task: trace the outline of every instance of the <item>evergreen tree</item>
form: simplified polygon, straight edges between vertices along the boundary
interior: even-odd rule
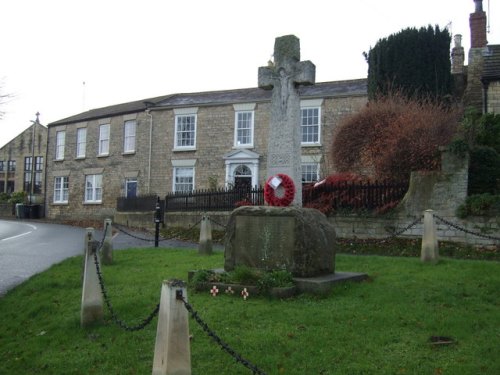
[[[449,56],[451,37],[447,29],[441,31],[438,25],[433,29],[430,25],[426,28],[407,28],[386,38],[380,39],[374,47],[370,49],[369,53],[365,53],[365,57],[369,65],[368,74],[368,94],[371,100],[395,91],[402,92],[409,97],[419,98],[430,97],[436,99],[443,99],[452,93],[452,87],[451,64]]]

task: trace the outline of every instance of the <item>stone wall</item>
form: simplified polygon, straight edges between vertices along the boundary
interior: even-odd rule
[[[491,113],[500,114],[500,81],[496,81],[498,82],[493,82],[489,83],[487,95],[489,96],[487,98],[488,102],[488,112]]]

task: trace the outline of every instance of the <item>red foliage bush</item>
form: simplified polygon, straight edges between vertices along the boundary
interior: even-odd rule
[[[455,134],[461,113],[457,107],[451,107],[428,100],[414,100],[395,94],[371,102],[359,112],[345,119],[338,127],[335,133],[332,150],[333,161],[338,172],[355,172],[378,179],[408,179],[411,171],[418,170],[437,170],[440,164],[439,147],[449,144]]]

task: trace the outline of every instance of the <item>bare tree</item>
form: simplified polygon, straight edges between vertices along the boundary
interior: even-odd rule
[[[0,83],[0,120],[2,119],[5,113],[6,112],[2,110],[3,106],[11,99],[12,99],[13,95],[11,94],[7,94],[3,92],[3,80],[1,80]]]

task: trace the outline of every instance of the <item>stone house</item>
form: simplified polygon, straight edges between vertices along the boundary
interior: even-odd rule
[[[482,0],[475,0],[475,11],[469,15],[469,19],[471,42],[471,47],[468,53],[468,66],[464,66],[464,49],[461,45],[461,35],[457,34],[454,38],[454,46],[451,53],[452,63],[452,73],[454,77],[456,89],[459,94],[463,94],[463,101],[465,106],[473,108],[479,112],[500,114],[500,45],[496,44],[488,44],[487,37],[487,18],[486,13],[483,9]]]
[[[0,193],[26,192],[30,197],[31,203],[41,203],[44,195],[45,187],[45,168],[47,140],[47,127],[40,124],[37,116],[37,120],[29,127],[9,142],[0,148]]]
[[[155,195],[163,196],[168,192],[246,185],[254,186],[263,184],[266,176],[266,161],[271,92],[257,88],[244,89],[169,95],[97,109],[51,123],[48,127],[46,216],[55,219],[101,218],[112,216],[115,211],[117,198],[122,196]],[[305,182],[315,181],[333,168],[330,156],[330,149],[335,128],[342,117],[356,111],[367,102],[366,79],[318,83],[300,89],[302,132],[302,177]]]

